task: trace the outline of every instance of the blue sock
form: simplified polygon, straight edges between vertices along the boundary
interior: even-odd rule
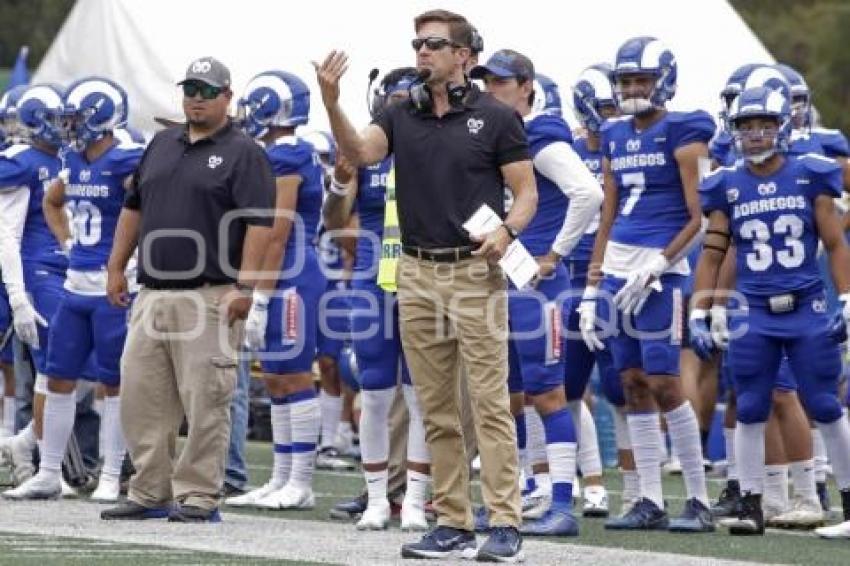
[[[576,470],[577,437],[572,416],[567,407],[560,409],[542,417],[546,440],[546,448],[549,465],[549,471],[553,486],[553,508],[572,508],[572,485],[574,481]]]

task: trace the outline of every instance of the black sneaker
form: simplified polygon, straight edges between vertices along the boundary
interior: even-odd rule
[[[666,512],[658,507],[654,502],[647,498],[640,498],[632,507],[625,516],[608,519],[604,525],[605,529],[616,530],[666,530],[669,525],[668,516]]]
[[[490,535],[483,545],[479,548],[475,559],[480,562],[497,562],[510,563],[521,562],[525,559],[522,549],[522,538],[517,528],[509,526],[499,526],[491,528]]]
[[[425,534],[419,542],[403,544],[401,548],[401,557],[406,558],[425,558],[436,559],[454,557],[470,559],[475,556],[476,546],[475,536],[472,532],[445,526],[438,526]]]
[[[225,482],[220,492],[220,496],[225,499],[230,497],[234,497],[242,495],[246,493],[246,492],[243,488],[235,486]]]
[[[103,510],[100,515],[102,520],[135,520],[160,519],[168,517],[171,510],[171,506],[153,507],[146,507],[130,500],[126,500],[117,506]]]
[[[719,499],[711,508],[711,513],[714,518],[727,517],[735,516],[738,504],[741,497],[740,486],[738,480],[729,480],[726,487],[721,491]]]
[[[826,482],[816,482],[816,488],[817,494],[822,510],[826,513],[830,513],[830,499],[828,490]]]
[[[711,512],[705,504],[695,498],[691,498],[686,501],[682,514],[677,518],[670,520],[668,530],[672,532],[689,533],[698,533],[713,532],[715,529],[712,518]]]
[[[343,520],[358,520],[366,508],[368,503],[368,494],[364,492],[354,499],[343,501],[336,504],[330,510],[329,514],[332,519]]]
[[[198,523],[216,523],[221,522],[221,517],[218,508],[206,509],[195,506],[181,504],[174,507],[168,515],[168,522]]]
[[[746,493],[741,498],[736,512],[736,516],[720,520],[721,525],[728,528],[731,535],[764,535],[765,530],[765,526],[761,502],[761,495]]]

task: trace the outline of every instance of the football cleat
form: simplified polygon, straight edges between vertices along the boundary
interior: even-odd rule
[[[818,528],[814,531],[816,535],[822,538],[833,539],[850,539],[850,520],[837,524]]]
[[[283,483],[274,480],[270,480],[265,485],[238,496],[230,497],[225,500],[226,505],[237,507],[256,507],[259,501],[283,487]]]
[[[829,493],[827,488],[827,484],[824,480],[824,482],[817,482],[816,485],[817,494],[819,499],[822,510],[826,513],[829,513],[830,509],[830,500]]]
[[[548,489],[538,486],[535,490],[522,497],[522,515],[523,519],[538,519],[542,517],[550,507],[552,502],[552,496],[551,487]]]
[[[404,502],[401,508],[400,527],[402,531],[427,531],[429,527],[423,507]]]
[[[647,498],[642,498],[637,500],[628,512],[624,516],[611,519],[605,522],[605,528],[612,530],[666,530],[669,525],[669,520],[666,512],[658,507],[654,502]]]
[[[330,518],[340,520],[351,520],[358,519],[367,508],[368,500],[368,496],[364,491],[356,498],[339,502],[334,505],[329,512]]]
[[[91,494],[90,499],[95,502],[108,503],[117,502],[120,495],[120,477],[105,474],[101,474],[96,490]]]
[[[390,517],[390,506],[388,501],[385,499],[377,503],[370,502],[367,506],[360,519],[356,524],[357,530],[383,530],[387,528]]]
[[[14,436],[0,439],[0,454],[2,454],[2,459],[11,467],[13,480],[16,485],[19,485],[35,475],[35,467],[33,463],[33,450],[21,434]]]
[[[662,471],[667,474],[672,475],[682,475],[682,468],[681,463],[677,456],[671,455],[668,461],[662,465]]]
[[[607,490],[602,486],[588,486],[584,488],[583,501],[584,499],[582,514],[585,517],[604,518],[609,516],[609,506]]]
[[[257,507],[267,509],[312,509],[315,505],[315,498],[311,487],[302,488],[288,482],[285,486],[269,494],[257,502]]]
[[[331,446],[322,447],[317,453],[316,458],[316,468],[326,470],[352,470],[356,468],[354,463],[341,457],[341,453],[335,448]]]
[[[578,536],[579,533],[578,524],[572,512],[567,509],[550,508],[540,519],[524,522],[520,530],[521,534],[533,536]]]
[[[58,499],[62,494],[62,488],[60,476],[56,474],[43,474],[37,474],[28,479],[16,488],[3,492],[2,497],[6,499],[15,500],[35,500]]]
[[[669,525],[668,530],[672,532],[688,533],[712,532],[715,530],[711,513],[708,507],[696,498],[691,498],[686,501],[682,514],[678,517],[669,521]]]
[[[60,480],[61,493],[61,497],[65,499],[69,499],[78,498],[79,494],[76,489],[71,486],[62,478]]]
[[[791,529],[810,530],[825,525],[825,515],[818,500],[812,501],[795,496],[791,507],[788,511],[765,520],[765,524],[769,527],[774,527],[784,529]]]
[[[765,531],[765,524],[761,504],[761,494],[746,494],[743,495],[739,503],[736,516],[723,519],[720,521],[720,525],[729,529],[730,534],[735,535],[763,535]]]
[[[786,512],[788,509],[783,503],[775,500],[762,498],[761,506],[764,520],[767,521]]]
[[[729,480],[726,487],[721,492],[718,500],[711,508],[712,516],[716,518],[725,517],[731,517],[735,515],[738,503],[741,497],[740,486],[738,480]]]

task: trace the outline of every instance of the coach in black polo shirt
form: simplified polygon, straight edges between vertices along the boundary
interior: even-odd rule
[[[242,324],[252,304],[252,291],[268,237],[275,192],[270,166],[262,149],[230,123],[226,112],[231,98],[230,73],[224,65],[209,56],[191,62],[182,84],[187,123],[158,132],[144,154],[121,212],[108,268],[108,294],[114,304],[127,305],[129,300],[124,270],[138,242],[140,292],[134,302],[121,365],[122,375],[121,406],[123,428],[136,473],[131,480],[127,503],[101,513],[103,519],[140,519],[167,516],[174,521],[217,521],[218,494],[223,485],[225,456],[230,430],[230,400],[236,381],[236,359]],[[185,413],[190,432],[178,461],[173,463],[175,436]],[[265,290],[273,288],[273,277],[261,282]]]
[[[343,154],[358,167],[394,155],[396,192],[403,250],[397,280],[403,348],[422,409],[432,461],[433,499],[439,526],[419,542],[402,546],[402,557],[440,557],[456,550],[470,553],[474,540],[467,469],[458,410],[458,365],[461,358],[466,369],[482,464],[482,491],[493,530],[487,542],[478,551],[479,558],[506,560],[519,558],[521,542],[516,528],[521,520],[514,420],[510,415],[507,388],[506,301],[504,275],[494,264],[532,217],[536,208],[536,186],[523,127],[519,115],[472,85],[462,73],[472,44],[472,26],[461,16],[441,9],[420,14],[414,21],[416,62],[423,83],[412,88],[410,100],[392,105],[359,135],[352,127],[339,106],[339,79],[348,65],[345,53],[332,52],[321,65],[316,64],[318,79],[333,132]],[[514,204],[501,227],[474,242],[461,226],[484,203],[504,218],[504,185],[514,192]]]

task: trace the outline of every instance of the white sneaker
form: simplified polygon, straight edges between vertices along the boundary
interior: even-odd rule
[[[90,500],[103,503],[110,503],[117,502],[120,496],[120,477],[101,473],[96,490],[90,495]]]
[[[285,486],[269,494],[257,502],[257,507],[268,509],[312,509],[315,505],[315,498],[311,487],[302,488],[288,482]]]
[[[795,496],[794,500],[790,509],[783,513],[776,515],[765,521],[767,526],[788,529],[799,529],[808,530],[825,525],[825,520],[824,513],[818,500],[809,501]]]
[[[2,493],[2,497],[11,500],[34,500],[57,499],[62,495],[61,477],[54,473],[49,474],[41,473],[31,477],[15,488]]]
[[[400,527],[402,531],[426,531],[429,527],[423,507],[406,502],[402,503],[400,518]]]
[[[584,488],[583,501],[584,499],[582,514],[585,517],[608,517],[609,513],[609,505],[607,491],[604,486],[588,486]]]
[[[271,480],[262,486],[237,496],[230,497],[225,500],[225,504],[229,506],[240,507],[256,507],[258,502],[272,493],[282,488],[285,483],[275,480]]]
[[[678,475],[682,474],[682,468],[680,460],[675,455],[671,455],[668,461],[662,465],[662,471],[667,474],[674,475]]]
[[[540,519],[549,509],[552,502],[552,492],[539,487],[524,497],[523,496],[522,507],[522,515],[523,519]]]
[[[632,509],[639,499],[640,498],[634,498],[630,499],[623,499],[622,502],[620,512],[618,517],[622,518],[626,516]]]
[[[0,439],[0,459],[11,467],[12,477],[16,485],[20,485],[30,478],[35,474],[35,467],[33,463],[33,450],[22,436],[18,435]]]
[[[772,520],[778,516],[783,514],[788,510],[782,503],[774,500],[763,499],[762,502],[763,517],[766,525]]]
[[[573,499],[579,499],[582,494],[580,481],[579,477],[576,476],[573,481],[572,486],[572,495]]]
[[[60,480],[61,493],[61,497],[68,499],[78,498],[79,495],[75,488],[71,487],[62,477]]]
[[[378,503],[369,502],[366,509],[359,520],[356,524],[357,530],[383,530],[387,528],[390,517],[390,506],[388,500],[385,499]]]
[[[822,538],[833,539],[850,539],[850,521],[844,521],[844,522],[834,525],[824,527],[816,528],[814,532],[818,536]]]
[[[471,467],[474,472],[480,472],[481,468],[481,461],[480,454],[473,459],[473,460],[471,464]]]
[[[316,459],[316,469],[333,470],[351,470],[355,469],[354,463],[348,460],[341,458],[341,454],[335,447],[327,446],[322,448],[317,452]]]
[[[336,436],[334,440],[333,447],[341,454],[349,454],[354,446],[353,439],[354,434],[350,428],[346,429],[340,428],[337,432]]]

